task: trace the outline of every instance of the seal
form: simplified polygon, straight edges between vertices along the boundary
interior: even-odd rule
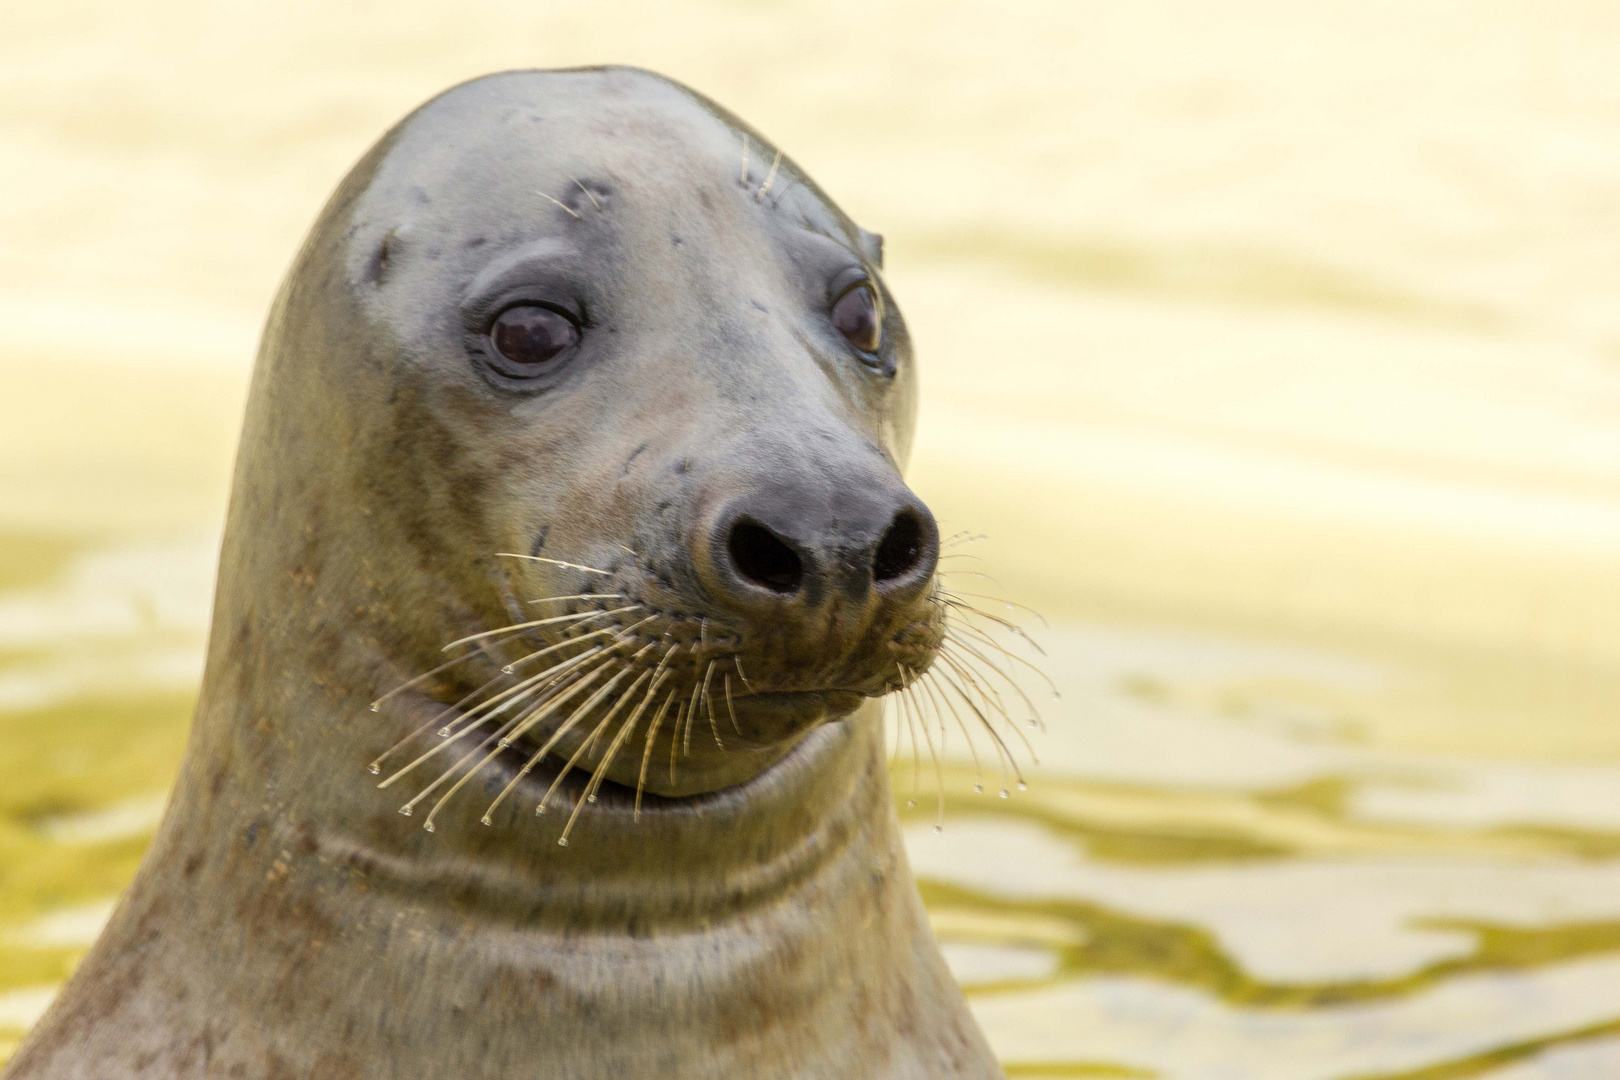
[[[105,932],[12,1061],[7,1077],[661,1077],[988,1077],[1001,1075],[935,945],[900,843],[877,700],[949,660],[936,521],[901,479],[917,400],[911,341],[880,272],[881,246],[758,132],[690,90],[643,70],[611,68],[495,74],[448,90],[399,123],[356,165],[321,213],[274,302],[255,367],[223,546],[205,677],[182,771],[152,848]]]

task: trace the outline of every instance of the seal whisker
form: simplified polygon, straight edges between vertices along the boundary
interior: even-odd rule
[[[990,719],[969,694],[966,687],[955,678],[944,677],[944,683],[952,688],[974,714],[995,745],[996,757],[1001,773],[1001,797],[1005,798],[1008,787],[1008,768],[1010,765],[1021,789],[1024,782],[1024,774],[1011,748]],[[954,666],[954,673],[976,691],[986,707],[991,702],[983,697],[983,690],[967,668]]]
[[[586,752],[587,757],[594,756],[594,749],[599,737],[605,729],[606,722],[611,720],[626,703],[643,680],[639,678],[629,691],[619,698],[604,718],[603,724],[598,726],[584,742],[582,747]],[[626,661],[626,666],[633,669],[636,663],[649,651],[656,647],[656,643],[649,643]]]
[[[1005,704],[997,693],[996,698],[997,707],[1006,722],[1023,743],[1031,758],[1032,762],[1038,764],[1038,755],[1027,737],[1005,708]],[[1011,687],[1023,700],[1033,713],[1034,706],[1016,683],[1007,677],[1006,673],[976,651],[973,655]],[[962,648],[964,644],[960,640],[948,637],[941,652],[953,648]],[[1031,719],[1027,726],[1035,727],[1039,719]],[[986,686],[991,686],[990,680],[986,677],[983,681]]]
[[[905,688],[902,680],[901,687],[894,691],[885,699],[887,705],[892,705],[893,711],[892,717],[887,711],[885,715],[886,721],[893,719],[892,725],[894,736],[888,762],[891,770],[899,757],[900,751],[900,722],[898,714],[899,704],[897,695]]]
[[[492,741],[497,743],[497,747],[459,778],[434,804],[427,815],[423,827],[428,832],[435,831],[434,818],[455,794],[508,746],[509,732],[524,722],[530,714],[509,721],[448,770],[432,785],[419,794],[407,807],[419,800],[472,757],[488,748]]]
[[[471,721],[476,717],[476,721],[464,724],[459,731],[451,732],[454,721],[440,730],[443,740],[410,762],[403,766],[377,785],[379,789],[388,787],[426,761],[438,755],[457,742],[465,735],[476,729],[508,708],[527,699],[523,698],[513,698],[491,711],[487,711],[498,701],[509,697],[529,683],[543,678],[555,669],[549,670],[482,703],[461,719]],[[575,660],[568,660],[557,666],[559,668],[574,664]]]
[[[942,643],[937,658],[953,668],[960,676],[964,678],[985,703],[986,707],[998,713],[1006,721],[1010,723],[1011,719],[999,692],[988,678],[981,680],[978,673],[967,662],[971,657],[958,656],[945,647],[955,642],[947,630],[946,639]]]
[[[682,722],[686,716],[688,707],[687,703],[683,701],[680,706],[671,731],[670,768],[670,783],[673,787],[676,780],[677,764],[677,750],[680,744]],[[690,730],[689,723],[686,730]]]
[[[1045,651],[1017,624],[957,599],[947,592],[942,596],[930,597],[934,602],[943,604],[955,610],[962,612],[964,616],[977,616],[998,624],[1023,640],[1040,655],[1046,656]],[[972,626],[964,619],[960,621],[962,626]],[[982,633],[983,629],[972,627]]]
[[[997,751],[998,761],[1003,783],[1003,794],[1005,794],[1007,769],[1009,763],[1021,782],[1022,778],[1015,756],[980,705],[974,701],[960,681],[946,676],[943,680],[947,686],[953,689],[979,720],[981,725],[990,736]],[[987,708],[991,702],[972,673],[951,657],[941,652],[941,657],[949,667],[978,694]]]
[[[615,642],[595,648],[588,652],[568,659],[490,698],[461,718],[462,727],[452,733],[454,721],[439,733],[447,739],[403,767],[378,786],[386,787],[500,713],[538,693],[543,693],[563,676],[599,656],[609,655],[598,668],[612,662],[611,654],[634,629],[657,617],[651,616],[619,632]],[[512,738],[520,737],[535,722],[528,719]],[[491,712],[491,707],[504,699],[510,699]]]
[[[1009,677],[1008,672],[989,657],[974,648],[972,641],[964,641],[956,632],[962,625],[956,627],[946,628],[944,635],[944,643],[972,656],[977,657],[977,661],[1008,686],[1024,701],[1024,708],[1029,710],[1029,717],[1025,717],[1024,727],[1034,727],[1043,731],[1047,730],[1047,723],[1034,702],[1014,678]],[[1034,665],[1018,656],[1009,656],[1005,649],[995,649],[1013,661],[1019,661],[1044,680],[1051,689],[1051,697],[1059,698],[1058,690],[1044,672]],[[1016,723],[1001,699],[1000,693],[996,693],[996,703],[1008,722],[1016,727]],[[991,648],[995,648],[995,640],[988,641],[982,636],[978,636],[977,644],[988,644]],[[985,685],[991,685],[990,678],[985,678]],[[1030,742],[1025,738],[1024,743]],[[1034,754],[1034,749],[1029,751]]]
[[[602,210],[602,206],[591,191],[580,181],[574,177],[570,177],[573,181],[587,197],[595,209],[599,212]]]
[[[743,133],[742,138],[742,163],[739,178],[739,183],[746,186],[748,181],[749,167],[749,137],[747,133]]]
[[[708,665],[701,685],[702,697],[715,741],[722,751],[726,750],[719,733],[711,695],[709,691],[709,684],[714,668],[714,662],[712,659]]]
[[[1010,609],[1018,609],[1029,613],[1045,628],[1050,629],[1049,624],[1042,614],[1035,609],[1023,604],[992,595],[941,589],[942,594],[957,600],[966,597],[991,600],[1005,604]],[[979,574],[987,578],[989,575]],[[969,607],[973,605],[963,605]]]
[[[948,616],[954,616],[951,624],[991,643],[996,640],[988,629],[970,620],[975,617],[993,622],[1012,632],[1043,657],[1046,655],[1041,647],[1021,626],[987,612],[959,598],[949,590],[942,587],[928,598],[929,602],[945,609]]]
[[[914,717],[914,704],[909,686],[903,686],[898,696],[903,717],[906,723],[912,754],[912,776],[911,791],[907,801],[908,808],[915,807],[917,793],[920,783],[920,746],[916,731]]]
[[[940,579],[968,576],[984,579],[999,588],[1004,588],[1000,580],[990,574],[980,570],[962,569],[939,569],[935,572]],[[952,557],[971,557],[969,556],[948,556]],[[945,591],[941,581],[941,591]]]
[[[641,716],[668,676],[668,664],[680,648],[678,644],[667,649],[653,673],[653,680],[637,709],[618,734],[609,749],[591,784],[586,789],[587,801],[594,801],[595,793],[621,742],[638,723]],[[651,750],[652,740],[656,733],[656,723],[650,729],[638,779],[637,798],[637,820],[639,820],[639,804],[642,784]],[[563,833],[567,836],[567,827]]]
[[[441,785],[463,765],[484,750],[518,722],[517,718],[513,718],[504,724],[475,748],[453,764],[399,809],[399,813],[405,816],[411,816],[414,806],[424,799]],[[434,807],[424,824],[425,831],[434,832],[432,815],[442,803],[442,799]],[[465,777],[456,786],[465,781]]]
[[[422,735],[438,726],[443,718],[506,677],[503,672],[477,688],[453,704],[438,712],[425,723],[393,744],[390,748],[373,760],[368,766],[368,771],[375,775],[380,773],[382,763],[403,747]]]
[[[581,216],[575,211],[559,200],[548,194],[537,190],[533,193],[537,194],[551,202],[563,210],[575,219],[580,219]]]
[[[609,627],[570,637],[559,643],[526,655],[504,666],[502,672],[509,675],[514,674],[518,666],[561,649],[582,645],[594,638],[613,635],[617,632]]]
[[[936,782],[936,815],[935,832],[941,831],[944,811],[943,775],[940,757],[928,725],[926,713],[923,707],[923,699],[919,696],[917,703],[918,719],[921,726],[923,735],[927,743],[934,770]],[[902,671],[911,677],[912,687],[916,687],[916,674],[902,667]],[[939,722],[942,737],[944,730],[942,718]]]
[[[439,665],[400,684],[372,701],[369,707],[369,712],[378,712],[382,704],[394,696],[419,684],[437,674],[484,654],[481,647],[477,650],[472,650],[460,656]],[[508,626],[495,633],[505,633],[510,631],[509,637],[518,637],[523,631]],[[498,640],[487,644],[500,644]]]
[[[610,649],[611,645],[601,645],[561,661],[549,668],[534,675],[526,677],[515,685],[483,701],[461,716],[453,719],[439,731],[439,736],[454,739],[459,737],[458,724],[461,731],[465,731],[472,721],[498,702],[511,698],[516,703],[543,692],[568,673]]]
[[[554,783],[558,782],[583,759],[591,756],[591,749],[619,713],[635,696],[637,692],[652,676],[652,671],[644,670],[614,702],[581,744],[569,758]],[[593,772],[576,802],[573,812],[568,820],[568,824],[572,822],[582,806],[591,799],[592,789],[591,782],[600,774]],[[563,832],[566,838],[568,825]]]
[[[463,663],[480,655],[479,651],[471,651],[466,654],[441,664],[395,687],[371,702],[369,706],[369,712],[378,712],[383,703],[394,696],[450,668]],[[517,636],[518,632],[514,631],[512,636]]]
[[[633,695],[635,688],[640,685],[642,680],[638,679],[631,689],[619,697],[603,720],[610,720],[626,704]],[[583,742],[587,758],[595,757],[595,747],[603,730],[600,726]],[[656,647],[657,643],[649,643],[624,662],[628,668],[634,670],[641,658]],[[651,671],[656,680],[657,667]]]
[[[696,671],[694,667],[694,679],[692,695],[687,711],[683,753],[687,757],[691,757],[691,735],[698,713],[699,704],[702,692],[702,681],[695,679]]]
[[[649,688],[644,704],[650,702],[669,674],[668,666],[673,658],[679,653],[681,647],[677,644],[669,647],[665,652],[654,671],[653,683]],[[645,775],[646,759],[651,752],[650,743],[656,732],[656,724],[649,730],[648,747],[643,756],[642,774]],[[639,708],[633,719],[639,719],[640,713]],[[670,637],[666,633],[665,641]],[[606,769],[606,761],[602,767]]]
[[[745,687],[751,695],[757,695],[757,692],[748,679],[744,672],[740,656],[733,655],[732,659],[738,674]]]
[[[980,533],[974,534],[969,529],[954,534],[941,542],[941,548],[945,549],[964,544],[987,540],[988,535]]]
[[[634,670],[626,666],[616,674],[584,703],[569,716],[548,739],[541,752],[548,751],[577,724],[621,681]],[[559,771],[537,805],[536,814],[541,815],[547,812],[547,803],[588,746],[588,740],[582,742]],[[644,672],[642,678],[649,674]]]
[[[986,732],[990,734],[997,757],[997,767],[1001,777],[1000,796],[1004,798],[1008,797],[1008,769],[1010,765],[1016,775],[1018,771],[1018,765],[1005,741],[995,729],[989,719],[972,699],[962,684],[955,679],[947,677],[943,679],[947,687],[956,693],[975,715]],[[975,793],[982,793],[982,783],[975,785]]]
[[[559,623],[576,622],[641,609],[641,605],[629,605],[611,611],[574,613],[550,617],[512,625],[463,637],[443,646],[443,650],[447,651],[457,646],[499,634],[530,629]]]
[[[935,702],[936,713],[943,715],[942,711],[948,711],[961,731],[973,761],[975,773],[975,791],[983,791],[983,773],[981,760],[971,731],[950,699],[937,685],[940,678],[939,674],[931,668],[923,677],[921,681],[923,688]]]
[[[562,648],[583,644],[595,638],[606,636],[623,636],[624,631],[616,627],[603,627],[596,630],[582,632],[586,626],[600,618],[605,618],[618,613],[620,608],[609,611],[602,611],[591,617],[584,618],[562,629],[563,640],[555,644],[535,651],[508,663],[501,669],[508,674],[514,673],[518,666]],[[640,624],[649,620],[641,620]]]
[[[1055,684],[1038,665],[1008,650],[982,629],[960,620],[953,620],[947,626],[947,635],[965,648],[971,643],[959,635],[966,634],[971,635],[971,641],[992,649],[1011,661],[1027,668],[1046,683],[1055,700],[1061,698],[1061,694]],[[1007,678],[998,665],[993,665],[998,673]],[[990,663],[989,658],[984,658],[986,663]],[[1038,712],[1031,703],[1032,710]]]
[[[652,672],[652,680],[633,713],[622,725],[609,744],[601,764],[596,770],[563,830],[562,839],[567,838],[583,805],[597,802],[597,792],[617,754],[638,726],[641,718],[661,687],[667,675],[661,668]],[[634,686],[626,697],[634,693]]]
[[[567,568],[574,569],[606,576],[612,576],[612,572],[571,562],[527,554],[498,552],[496,557],[507,557],[542,562]]]
[[[579,677],[570,687],[524,716],[518,732],[519,735],[592,684],[608,668],[605,664]],[[493,825],[492,815],[501,803],[538,764],[549,750],[555,740],[548,742],[528,758],[524,764],[486,809],[480,821],[486,825]]]
[[[524,602],[530,604],[537,604],[570,600],[611,599],[619,599],[623,598],[622,594],[575,594],[546,597],[533,599]]]
[[[742,733],[736,719],[734,710],[729,673],[724,673],[723,678],[726,705],[731,725],[740,738]]]
[[[1027,726],[1036,727],[1043,724],[1039,710],[1017,682],[1009,677],[997,664],[976,649],[973,645],[947,630],[944,646],[962,650],[977,658],[987,669],[999,677],[1017,694],[1031,714]],[[1012,723],[1010,715],[1008,723]],[[1054,690],[1054,697],[1058,693]],[[1014,724],[1015,731],[1018,726]]]
[[[770,169],[764,182],[756,194],[756,202],[762,202],[765,195],[770,188],[775,178],[782,159],[782,151],[778,149]]]
[[[487,754],[479,763],[465,773],[431,808],[424,823],[424,829],[433,832],[434,817],[457,791],[479,773],[491,761],[510,745],[510,741],[514,736],[510,734],[514,729],[530,722],[535,712],[531,712],[509,722],[444,774],[448,776],[473,756],[485,749],[495,740],[498,744],[496,749]],[[431,787],[419,794],[412,804],[431,791]],[[488,817],[489,811],[493,809],[493,804],[483,816]],[[434,787],[444,779],[442,775],[440,780],[435,782]],[[557,704],[554,698],[551,706]]]
[[[600,687],[581,705],[575,708],[533,755],[525,770],[537,763],[577,724],[632,670],[624,666],[607,683]],[[536,815],[544,815],[548,809],[546,803],[562,779],[560,772],[540,800],[536,808]],[[517,777],[508,787],[515,785]]]
[[[644,740],[645,745],[638,779],[633,820],[639,822],[641,804],[649,764],[660,727],[676,695],[673,687],[665,697],[649,726],[649,730]],[[671,783],[674,783],[673,770],[674,755],[672,751],[671,759],[672,767]],[[672,750],[675,743],[672,737]]]
[[[598,670],[616,661],[611,654],[630,639],[629,635],[642,625],[653,620],[656,616],[649,617],[621,630],[613,642],[585,655],[587,657],[600,654],[606,657],[598,667]],[[527,723],[512,736],[513,740],[520,737],[528,731],[538,719],[532,722]],[[575,658],[575,661],[582,661],[584,658]]]

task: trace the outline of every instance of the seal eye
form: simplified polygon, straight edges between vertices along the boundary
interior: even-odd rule
[[[503,374],[519,378],[533,377],[545,373],[557,357],[578,343],[581,335],[578,325],[567,316],[551,308],[537,305],[521,305],[506,309],[496,318],[490,334],[495,353],[494,364]]]
[[[870,353],[876,352],[881,344],[881,322],[875,297],[869,284],[861,283],[845,291],[833,304],[831,315],[834,326],[856,349]]]

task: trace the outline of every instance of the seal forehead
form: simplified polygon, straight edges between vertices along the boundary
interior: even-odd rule
[[[740,137],[735,121],[682,86],[646,72],[618,68],[555,72],[512,72],[483,78],[453,89],[428,103],[400,125],[367,190],[366,202],[379,209],[388,203],[403,208],[455,195],[528,199],[537,191],[561,198],[570,195],[565,185],[609,174],[641,185],[677,186],[697,173],[717,177],[735,169]]]
[[[373,327],[411,356],[435,355],[456,321],[455,310],[504,264],[549,239],[567,241],[551,261],[584,293],[640,296],[642,303],[622,308],[619,318],[640,323],[754,301],[769,307],[795,287],[787,284],[801,260],[859,263],[863,236],[808,178],[736,118],[677,83],[637,69],[611,68],[556,72],[511,72],[462,84],[425,105],[390,133],[341,224],[348,280]],[[810,254],[820,244],[835,254]]]

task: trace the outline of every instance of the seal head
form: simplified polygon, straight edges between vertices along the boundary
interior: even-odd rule
[[[205,677],[187,755],[163,825],[109,927],[13,1060],[8,1077],[227,1075],[353,1077],[919,1077],[1000,1075],[935,947],[899,840],[875,699],[928,667],[942,640],[935,520],[902,481],[917,393],[909,336],[880,273],[880,247],[760,134],[693,92],[645,71],[618,69],[502,73],[451,89],[404,120],[361,160],[325,207],[276,298],[255,368],[225,536]]]
[[[939,639],[940,609],[927,601],[940,543],[932,515],[901,480],[916,400],[910,337],[877,267],[877,244],[759,135],[691,92],[650,76],[622,72],[481,82],[432,102],[391,137],[358,195],[333,207],[343,219],[317,228],[338,246],[319,260],[346,273],[325,301],[345,310],[315,323],[345,326],[344,347],[283,350],[324,399],[347,406],[322,429],[342,431],[352,444],[325,459],[343,491],[366,491],[368,544],[400,553],[411,580],[390,583],[370,626],[398,674],[438,665],[446,639],[559,614],[534,599],[598,595],[567,608],[617,613],[583,624],[598,645],[634,624],[614,653],[652,670],[669,654],[653,709],[670,699],[667,734],[684,706],[707,728],[670,770],[649,770],[643,786],[666,796],[716,790],[758,774],[818,724],[840,719],[927,666]],[[532,628],[436,686],[436,698],[455,700],[506,664],[577,634],[572,623]],[[622,753],[602,766],[611,780],[636,786],[642,754]],[[570,713],[561,707],[517,740],[542,745]],[[594,730],[581,719],[552,748],[565,760]],[[630,674],[594,707],[604,715],[636,681]],[[428,631],[396,619],[405,596]]]

